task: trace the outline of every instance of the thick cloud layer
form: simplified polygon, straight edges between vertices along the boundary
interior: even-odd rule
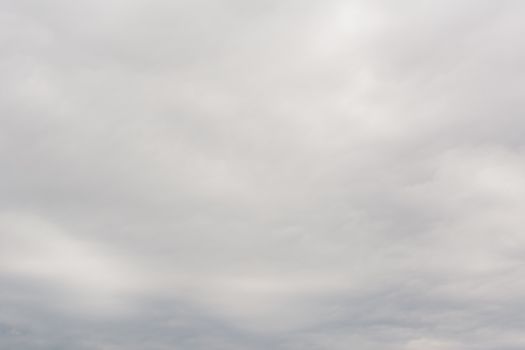
[[[507,350],[524,348],[525,246],[525,150],[522,88],[525,71],[525,4],[519,1],[248,1],[0,0],[0,348],[36,350],[207,349],[347,350]]]

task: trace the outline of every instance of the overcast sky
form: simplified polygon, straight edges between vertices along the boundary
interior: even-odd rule
[[[0,0],[0,350],[516,350],[525,348],[525,90],[525,2],[501,0],[355,0]]]

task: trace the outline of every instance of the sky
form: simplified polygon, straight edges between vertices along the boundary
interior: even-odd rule
[[[525,71],[525,3],[521,1],[437,0],[174,0],[0,0],[0,350],[515,350],[525,348],[525,125],[523,100]]]

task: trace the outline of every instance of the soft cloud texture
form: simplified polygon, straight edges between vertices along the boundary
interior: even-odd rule
[[[0,311],[0,348],[33,350],[208,349],[512,350],[525,348],[524,324],[525,268],[525,175],[522,96],[525,4],[518,1],[233,1],[128,1],[0,0]]]

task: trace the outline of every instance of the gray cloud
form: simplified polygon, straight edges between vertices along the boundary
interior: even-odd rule
[[[525,7],[519,1],[482,2],[476,1],[269,1],[260,3],[241,1],[63,1],[1,0],[0,76],[0,348],[106,350],[133,349],[269,349],[507,350],[523,348],[523,274],[525,167],[523,160],[521,85]]]

